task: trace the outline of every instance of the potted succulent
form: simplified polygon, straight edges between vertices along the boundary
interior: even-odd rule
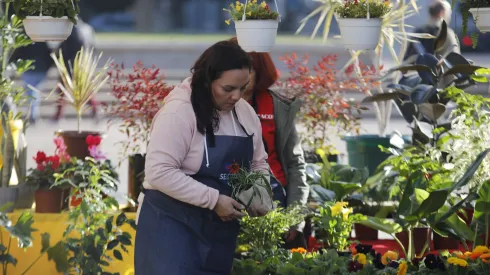
[[[56,41],[65,41],[72,32],[73,26],[76,21],[76,17],[79,12],[79,8],[78,4],[80,0],[14,0],[14,9],[17,16],[23,21],[25,30],[28,36],[35,42]]]
[[[52,187],[55,181],[55,174],[62,172],[67,163],[71,160],[69,156],[66,152],[66,146],[65,146],[62,138],[57,137],[53,140],[56,146],[55,154],[48,156],[43,151],[38,151],[35,157],[33,157],[36,163],[36,167],[31,169],[26,179],[26,183],[36,189],[35,193],[36,213],[60,213],[63,208],[63,203],[65,199],[64,193],[62,187]]]
[[[280,16],[278,12],[272,12],[264,0],[259,4],[257,0],[246,0],[244,4],[239,1],[234,4],[230,4],[229,9],[223,9],[231,14],[231,19],[225,21],[228,25],[232,19],[235,25],[237,39],[240,46],[247,52],[270,52],[275,44],[277,34],[278,24],[280,20]],[[276,3],[276,10],[277,8],[277,1]]]
[[[57,58],[54,52],[51,56],[55,62],[55,64],[61,77],[62,82],[57,85],[64,94],[75,109],[77,114],[77,131],[58,131],[57,134],[63,138],[67,147],[67,151],[70,156],[82,159],[91,155],[86,144],[86,140],[89,135],[96,136],[101,136],[100,132],[90,131],[81,131],[81,121],[82,115],[86,110],[86,105],[91,98],[99,91],[108,80],[107,70],[109,69],[110,59],[101,67],[97,67],[102,56],[102,52],[98,57],[94,56],[94,49],[82,48],[77,54],[72,65],[68,70],[61,49]],[[57,89],[55,88],[51,93]]]
[[[374,50],[377,46],[380,40],[383,20],[382,17],[388,13],[391,8],[390,1],[376,0],[378,1],[355,0],[351,1],[346,1],[344,5],[340,5],[335,8],[336,19],[338,23],[341,33],[344,46],[348,49],[355,50]]]
[[[121,159],[119,166],[122,161],[128,159],[129,164],[128,177],[129,181],[128,194],[135,202],[141,190],[143,181],[145,161],[145,150],[149,142],[151,125],[154,117],[162,106],[167,95],[173,90],[173,86],[168,85],[165,81],[165,77],[161,73],[160,69],[154,66],[150,67],[146,67],[139,61],[130,72],[126,73],[123,65],[112,65],[111,70],[107,73],[110,75],[111,93],[117,99],[111,104],[105,105],[105,112],[115,118],[109,120],[109,125],[118,125],[119,131],[126,134],[126,139],[118,143],[122,146]]]

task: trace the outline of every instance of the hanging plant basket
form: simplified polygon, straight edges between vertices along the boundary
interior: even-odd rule
[[[353,50],[374,50],[377,46],[381,35],[382,19],[380,18],[373,18],[369,19],[363,18],[341,18],[337,16],[336,17],[340,30],[343,44],[346,49]]]
[[[270,52],[275,44],[279,22],[276,20],[246,20],[242,21],[235,21],[235,26],[237,39],[240,46],[247,52]]]
[[[490,7],[486,7],[484,8],[472,8],[469,10],[472,14],[475,21],[476,25],[481,32],[490,32]]]
[[[48,16],[27,16],[23,21],[24,27],[27,35],[35,42],[58,41],[64,41],[69,37],[72,32],[73,26],[74,24],[66,16],[59,18]]]

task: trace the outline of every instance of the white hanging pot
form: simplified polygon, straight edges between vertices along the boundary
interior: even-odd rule
[[[490,7],[486,7],[484,8],[472,8],[469,10],[472,14],[475,21],[476,25],[481,32],[490,32]]]
[[[342,40],[345,48],[351,50],[374,50],[377,46],[380,38],[382,26],[382,18],[373,18],[369,19],[363,18],[341,18],[337,16],[336,17],[341,33]]]
[[[24,27],[27,35],[35,42],[58,41],[64,41],[69,37],[72,32],[73,26],[74,24],[69,20],[67,16],[59,18],[55,18],[50,16],[27,16],[23,21]]]
[[[278,20],[246,20],[244,21],[235,21],[235,26],[237,39],[240,46],[247,52],[270,52],[275,44],[277,34],[278,26]]]

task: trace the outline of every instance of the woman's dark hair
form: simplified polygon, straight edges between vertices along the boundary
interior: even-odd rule
[[[239,69],[247,69],[251,70],[251,61],[248,55],[238,44],[228,41],[221,41],[208,48],[197,60],[191,70],[192,74],[191,87],[191,102],[196,116],[197,124],[197,130],[203,135],[206,131],[212,138],[212,142],[214,139],[214,132],[218,130],[219,124],[219,116],[213,99],[212,88],[212,82],[221,77],[224,72]]]

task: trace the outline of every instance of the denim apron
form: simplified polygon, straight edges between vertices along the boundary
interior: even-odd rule
[[[214,211],[185,203],[172,198],[157,190],[144,190],[145,195],[139,217],[135,246],[135,275],[193,275],[230,274],[233,262],[239,230],[239,221],[235,220],[224,223]],[[192,178],[208,186],[219,190],[220,194],[231,196],[232,189],[228,184],[229,170],[232,164],[238,163],[249,169],[253,156],[254,149],[252,135],[248,135],[244,127],[238,122],[247,137],[215,135],[214,142],[209,142],[209,137],[205,135],[205,150],[200,170]],[[238,121],[236,111],[233,109],[233,117]]]

